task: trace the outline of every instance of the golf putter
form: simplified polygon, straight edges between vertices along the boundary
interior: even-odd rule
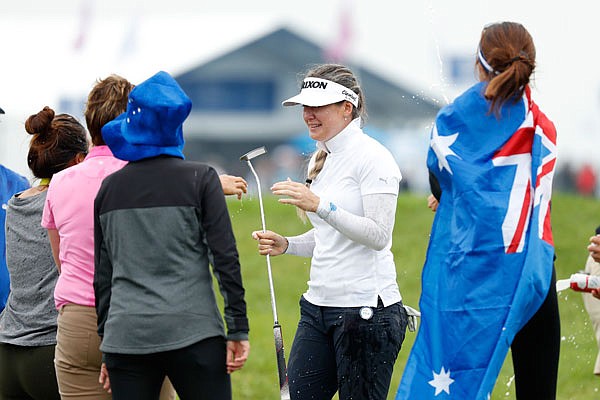
[[[272,309],[274,323],[273,328],[276,352],[277,363],[280,392],[281,400],[289,400],[290,398],[286,365],[282,333],[281,327],[278,320],[271,265],[270,260],[270,256],[268,253],[266,257],[269,283]],[[267,152],[266,148],[262,146],[248,152],[240,157],[240,161],[246,161],[257,182],[259,202],[262,226],[262,231],[266,232],[266,227],[260,180],[251,162],[251,160]]]

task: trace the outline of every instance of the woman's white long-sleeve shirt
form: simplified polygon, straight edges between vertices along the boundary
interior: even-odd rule
[[[356,119],[332,139],[318,145],[328,153],[323,169],[311,184],[311,189],[321,200],[317,213],[307,213],[314,229],[302,235],[288,238],[290,243],[287,253],[312,257],[308,289],[304,296],[309,302],[321,306],[351,307],[362,306],[376,306],[378,296],[387,305],[400,301],[401,297],[396,280],[396,272],[391,247],[397,197],[401,175],[398,167],[391,153],[374,139],[364,134],[360,128],[360,120]]]

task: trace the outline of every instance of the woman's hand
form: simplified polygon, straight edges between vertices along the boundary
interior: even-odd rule
[[[597,262],[600,262],[600,235],[595,235],[590,238],[590,244],[587,248],[590,253],[591,257]]]
[[[286,196],[286,198],[282,198],[278,200],[281,203],[294,205],[303,210],[309,212],[316,212],[319,204],[320,198],[313,193],[305,184],[293,181],[289,180],[275,183],[271,188],[273,194],[279,196]]]
[[[102,386],[104,390],[105,390],[109,393],[111,393],[111,389],[109,375],[105,363],[102,363],[99,378],[99,382]]]
[[[227,359],[226,363],[227,373],[229,374],[242,368],[247,360],[250,350],[250,345],[248,340],[237,341],[233,341],[229,340],[227,343]]]
[[[427,205],[434,213],[437,210],[439,203],[433,194],[430,194],[427,199]]]
[[[236,195],[238,199],[241,199],[242,195],[247,192],[247,182],[243,178],[236,176],[221,174],[219,178],[225,195]]]
[[[252,233],[252,238],[258,241],[258,246],[259,254],[264,255],[276,256],[285,253],[289,244],[286,238],[274,232],[270,231],[256,231]]]

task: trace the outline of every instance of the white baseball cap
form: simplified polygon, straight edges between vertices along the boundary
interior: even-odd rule
[[[301,91],[298,95],[292,97],[282,102],[282,106],[289,106],[300,105],[313,107],[317,107],[331,104],[346,100],[350,102],[356,107],[358,106],[358,95],[353,91],[344,86],[332,81],[319,78],[309,77],[304,79]]]

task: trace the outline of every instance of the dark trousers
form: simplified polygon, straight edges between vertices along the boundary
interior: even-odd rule
[[[0,343],[0,400],[60,400],[54,365],[54,357],[55,345],[31,347]]]
[[[386,400],[395,361],[404,339],[407,323],[407,314],[401,302],[385,307],[379,302],[370,319],[362,319],[359,313],[360,307],[322,307],[313,305],[303,298],[300,301],[301,314],[299,324],[291,350],[288,371],[291,400],[318,399],[322,400],[331,399],[337,390],[340,400]]]
[[[511,347],[515,376],[516,398],[520,400],[556,400],[556,393],[560,343],[560,323],[557,299],[555,270],[553,272],[549,293],[540,308],[522,329],[516,335]]]
[[[113,400],[158,400],[164,377],[168,376],[181,400],[231,400],[231,388],[230,377],[226,371],[226,340],[222,337],[213,337],[198,342],[190,346],[180,349],[152,354],[132,355],[109,353],[105,353],[105,360],[109,374]]]

